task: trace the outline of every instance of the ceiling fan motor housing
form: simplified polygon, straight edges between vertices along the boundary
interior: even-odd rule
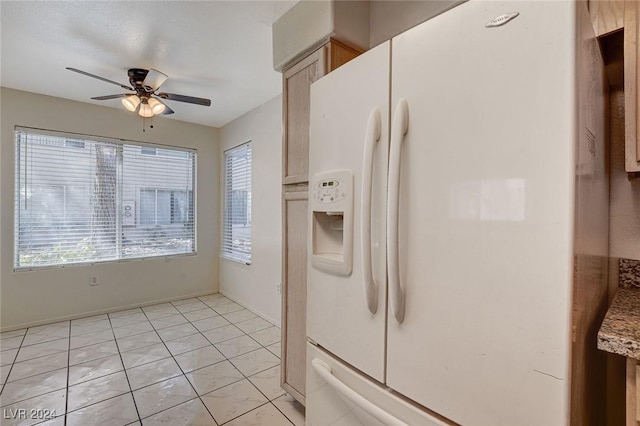
[[[146,92],[148,90],[142,85],[149,71],[145,69],[134,68],[128,69],[128,75],[130,83],[134,88],[137,92],[140,89],[145,89]]]

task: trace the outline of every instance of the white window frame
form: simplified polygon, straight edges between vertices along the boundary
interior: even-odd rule
[[[152,258],[162,258],[197,254],[196,177],[197,151],[191,148],[147,143],[127,140],[38,129],[19,126],[15,126],[15,143],[14,198],[14,271],[27,271],[36,269],[66,267],[84,264],[90,264],[142,260]],[[116,216],[116,256],[107,258],[91,257],[81,260],[68,261],[63,259],[41,264],[21,263],[21,251],[28,242],[20,241],[19,231],[21,223],[20,212],[23,200],[21,185],[34,185],[32,181],[26,182],[31,167],[21,163],[23,159],[19,155],[22,145],[29,146],[21,137],[44,137],[61,138],[61,143],[54,142],[52,146],[58,146],[62,149],[87,149],[77,144],[68,144],[69,139],[74,142],[101,143],[115,145],[118,156]],[[190,174],[184,175],[192,181],[183,189],[166,189],[170,191],[183,191],[191,195],[192,206],[189,215],[190,237],[184,241],[190,242],[188,248],[181,252],[169,252],[153,254],[146,253],[142,255],[123,253],[122,238],[126,229],[130,229],[137,223],[125,222],[124,217],[123,203],[132,203],[122,200],[122,187],[131,185],[131,179],[124,183],[122,173],[122,156],[125,146],[129,149],[137,147],[146,147],[153,148],[159,151],[184,151],[185,159],[189,161],[188,169]],[[50,184],[65,188],[65,210],[66,208],[66,184]],[[52,243],[58,241],[53,238]],[[60,234],[63,239],[65,234]],[[176,226],[185,224],[181,223]]]
[[[224,163],[223,172],[224,189],[223,194],[222,233],[221,250],[221,257],[248,265],[252,263],[252,215],[251,210],[252,188],[252,149],[251,140],[224,151],[223,159]],[[245,224],[239,227],[241,218],[233,215],[233,191],[246,192],[244,211]],[[243,166],[242,157],[246,158]],[[233,171],[229,167],[234,167]]]

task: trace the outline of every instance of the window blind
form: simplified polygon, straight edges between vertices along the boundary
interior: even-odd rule
[[[248,264],[251,264],[251,186],[252,154],[251,144],[249,142],[224,152],[224,198],[223,221],[222,256],[234,260]]]
[[[14,268],[20,269],[171,255],[195,253],[195,233],[194,196],[196,151],[182,148],[156,147],[128,141],[123,141],[22,128],[16,128],[15,207],[15,246]],[[147,154],[150,147],[154,149],[154,155]]]

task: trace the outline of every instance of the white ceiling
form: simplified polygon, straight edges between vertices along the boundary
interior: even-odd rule
[[[295,4],[296,0],[272,1],[0,1],[1,24],[1,86],[116,108],[123,108],[119,99],[94,102],[91,97],[127,92],[117,86],[66,70],[65,67],[74,67],[128,85],[127,69],[132,68],[154,68],[170,76],[160,91],[212,99],[212,107],[206,107],[173,101],[165,101],[176,113],[167,117],[216,127],[220,127],[279,94],[281,90],[281,75],[273,70],[271,24]]]

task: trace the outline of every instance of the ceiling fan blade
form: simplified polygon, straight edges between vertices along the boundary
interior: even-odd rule
[[[91,77],[100,80],[117,85],[122,88],[129,90],[134,90],[134,89],[130,87],[114,81],[83,71],[75,68],[67,67],[66,68],[66,69],[71,71]]]
[[[163,99],[165,99],[183,102],[195,104],[205,106],[211,106],[211,100],[209,99],[194,97],[182,95],[167,93],[160,93],[156,95]]]
[[[172,109],[159,99],[156,98],[158,97],[153,97],[164,106],[164,111],[160,114],[163,115],[173,114],[174,112]]]
[[[109,95],[103,96],[93,97],[90,99],[97,100],[107,100],[120,98],[124,98],[133,95],[131,94],[116,94],[114,95]]]
[[[167,75],[161,72],[154,69],[150,69],[147,74],[142,84],[147,90],[154,92],[165,82],[168,77]]]

